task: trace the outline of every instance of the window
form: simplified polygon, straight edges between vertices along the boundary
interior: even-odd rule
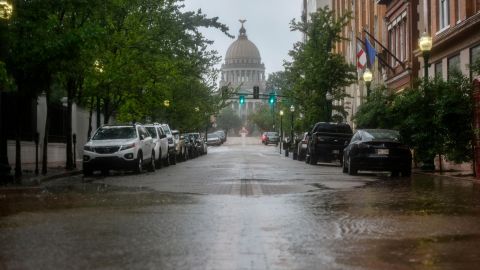
[[[448,60],[448,75],[449,77],[451,73],[456,72],[461,72],[460,65],[460,55],[455,55],[457,56],[450,57]]]
[[[473,65],[476,61],[480,61],[480,45],[476,45],[478,46],[472,48],[471,50],[470,57],[470,64]],[[470,74],[471,72],[470,76],[473,78],[475,76],[480,75],[480,74],[473,74],[471,70]]]
[[[435,77],[437,77],[442,78],[443,76],[443,72],[442,63],[441,61],[436,63],[435,63],[434,67]]]
[[[439,30],[443,30],[445,28],[449,26],[449,0],[439,0],[438,6],[439,10],[438,18],[439,22]]]

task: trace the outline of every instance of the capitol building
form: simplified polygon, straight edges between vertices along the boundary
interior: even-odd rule
[[[248,39],[244,25],[245,20],[240,20],[241,24],[238,37],[229,47],[226,54],[224,63],[221,67],[221,74],[220,87],[227,86],[236,89],[238,88],[237,93],[245,94],[246,100],[244,104],[240,106],[238,96],[235,96],[232,100],[232,109],[245,121],[248,115],[253,112],[261,105],[265,103],[263,99],[253,99],[253,89],[255,86],[259,87],[260,98],[262,98],[262,94],[266,94],[266,86],[265,67],[261,60],[260,52],[255,44]]]

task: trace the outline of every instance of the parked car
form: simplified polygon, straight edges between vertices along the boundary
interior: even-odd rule
[[[208,133],[207,136],[207,145],[213,145],[218,146],[222,144],[222,141],[220,137],[217,133]]]
[[[133,170],[140,173],[146,167],[150,172],[155,170],[154,142],[151,136],[144,126],[137,124],[132,125],[106,125],[98,129],[89,141],[84,145],[83,160],[83,172],[85,176],[92,175],[95,170],[101,170],[105,175],[110,169],[125,170]]]
[[[317,122],[308,134],[307,153],[305,160],[308,163],[314,165],[319,161],[326,162],[331,162],[337,159],[341,164],[343,161],[343,150],[352,137],[353,132],[349,124],[343,123]]]
[[[344,158],[343,167],[343,172],[353,175],[357,174],[358,170],[379,171],[391,171],[392,176],[396,176],[400,173],[404,176],[411,176],[412,155],[409,147],[402,142],[399,132],[394,130],[380,129],[360,129],[354,134],[350,142],[344,151],[343,158]]]
[[[275,144],[277,147],[279,142],[279,137],[278,132],[264,132],[262,135],[261,140],[262,138],[262,143],[266,145],[271,144]]]
[[[222,143],[226,142],[227,138],[227,135],[225,131],[223,130],[218,130],[214,132],[214,133],[218,135],[221,140],[221,144]],[[207,135],[207,139],[208,141],[208,137]]]
[[[305,160],[307,152],[308,140],[309,134],[308,132],[304,132],[298,143],[297,148],[297,158],[300,162],[301,161]]]
[[[195,139],[194,135],[191,133],[186,133],[182,135],[184,135],[186,147],[188,152],[188,158],[191,159],[197,157],[198,155]]]
[[[155,161],[156,168],[161,168],[163,165],[168,166],[170,160],[168,148],[168,140],[167,136],[162,127],[158,124],[146,124],[145,127],[152,137],[154,145]]]
[[[168,124],[160,124],[160,125],[163,129],[164,130],[168,140],[169,158],[169,163],[175,165],[176,163],[176,148],[174,139],[170,128]]]
[[[198,132],[191,132],[193,133],[189,133],[193,139],[196,151],[196,156],[199,156],[207,153],[207,146],[204,139],[203,138]]]
[[[176,150],[177,160],[186,161],[188,158],[188,152],[184,136],[180,134],[178,130],[172,130],[172,134],[174,138],[174,141],[176,146]]]

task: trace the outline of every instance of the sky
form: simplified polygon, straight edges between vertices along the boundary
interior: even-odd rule
[[[185,10],[194,11],[201,9],[203,13],[210,17],[219,17],[219,21],[230,28],[230,34],[234,35],[235,39],[232,39],[222,33],[218,30],[202,28],[201,30],[207,38],[215,42],[211,45],[211,49],[216,50],[222,58],[223,63],[228,46],[236,40],[241,25],[238,19],[246,19],[245,27],[249,40],[253,42],[259,50],[261,55],[262,61],[265,65],[267,75],[274,72],[283,70],[283,60],[290,60],[288,53],[293,47],[294,43],[302,39],[302,35],[298,32],[290,32],[290,21],[293,19],[299,20],[301,15],[302,1],[298,0],[184,0]]]

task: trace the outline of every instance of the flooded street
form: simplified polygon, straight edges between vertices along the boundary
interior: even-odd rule
[[[313,166],[278,155],[278,147],[261,145],[256,138],[245,143],[235,138],[223,146],[210,148],[208,155],[153,172],[139,175],[115,173],[107,177],[61,179],[46,183],[42,187],[7,192],[0,190],[0,269],[269,269],[477,269],[480,262],[480,184],[468,181],[414,174],[411,178],[392,178],[387,174],[360,173],[357,177],[343,174],[340,167],[324,164]]]

